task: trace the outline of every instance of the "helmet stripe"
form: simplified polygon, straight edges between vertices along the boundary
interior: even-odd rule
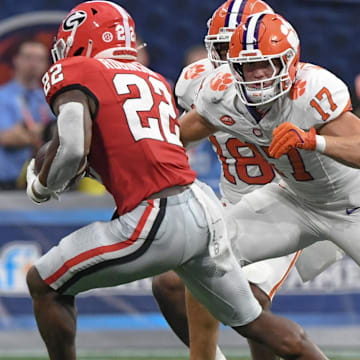
[[[230,15],[232,11],[232,6],[233,8],[234,2],[237,0],[232,0],[228,8],[228,10],[225,20],[225,27],[228,27],[229,25],[229,21]]]
[[[99,2],[108,4],[114,7],[120,14],[123,19],[124,24],[125,36],[125,46],[127,47],[131,47],[131,37],[129,23],[129,15],[127,12],[127,11],[117,4],[114,3],[110,1],[106,1],[98,0],[96,1],[92,1],[89,3],[94,3]]]
[[[246,0],[242,1],[242,3],[237,15],[236,26],[240,24],[243,20],[242,19],[244,14],[245,8],[248,2],[249,1]]]
[[[234,4],[233,4],[231,12],[229,18],[229,22],[228,27],[236,29],[235,28],[237,27],[238,23],[238,18],[240,14],[240,18],[247,1],[248,0],[235,0]]]
[[[243,45],[243,50],[247,50],[247,37],[249,26],[249,25],[251,18],[248,18],[246,22],[246,26],[244,28],[242,43]]]
[[[265,13],[261,13],[257,22],[255,30],[254,37],[256,40],[255,48],[258,49],[259,34],[260,26],[262,19],[265,15]]]
[[[125,41],[126,47],[130,47],[131,45],[131,37],[129,23],[129,16],[127,12],[120,6],[114,3],[108,2],[117,9],[123,18],[124,23],[125,35]]]
[[[267,14],[263,13],[259,13],[250,17],[247,22],[245,31],[244,32],[243,43],[244,41],[244,49],[249,50],[259,49],[258,48],[258,39],[260,26],[262,18]]]

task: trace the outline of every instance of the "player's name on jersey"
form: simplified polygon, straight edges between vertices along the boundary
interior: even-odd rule
[[[118,69],[132,71],[140,71],[154,74],[151,70],[145,67],[139,63],[134,62],[132,63],[124,63],[111,59],[99,59],[99,61],[105,65],[107,69]]]

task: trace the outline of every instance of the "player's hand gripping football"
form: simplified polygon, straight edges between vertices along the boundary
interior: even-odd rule
[[[312,127],[309,132],[304,131],[293,124],[289,122],[284,122],[273,131],[273,139],[271,143],[269,149],[269,155],[275,158],[279,158],[293,148],[298,148],[313,151],[316,149],[316,130]]]
[[[37,172],[35,168],[35,159],[33,158],[30,162],[27,168],[26,178],[27,180],[27,196],[35,203],[39,204],[47,201],[52,197],[58,200],[59,198],[57,193],[49,189],[41,184],[38,178]]]

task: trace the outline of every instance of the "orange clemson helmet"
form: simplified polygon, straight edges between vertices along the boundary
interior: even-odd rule
[[[235,79],[235,85],[241,100],[245,104],[249,106],[256,106],[266,104],[271,102],[288,92],[294,83],[299,64],[300,54],[300,44],[298,36],[293,27],[281,16],[277,14],[256,14],[249,17],[244,23],[240,24],[234,32],[231,39],[229,47],[228,60],[231,71]],[[243,69],[244,64],[252,64],[267,61],[273,70],[272,76],[268,78],[252,81],[246,81]]]
[[[227,62],[227,52],[232,33],[240,23],[244,22],[248,16],[258,13],[267,12],[273,13],[273,9],[262,0],[228,0],[221,5],[214,13],[208,22],[208,32],[205,38],[205,43],[208,53],[209,59],[213,64],[216,67]]]
[[[80,56],[85,56],[99,58],[113,58],[135,60],[137,55],[135,26],[134,21],[125,9],[115,3],[108,1],[88,1],[80,4],[71,10],[65,18],[59,28],[57,35],[57,40],[52,50],[52,55],[54,62],[65,57]]]

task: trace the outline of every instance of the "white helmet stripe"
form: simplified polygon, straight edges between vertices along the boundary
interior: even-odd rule
[[[228,27],[231,28],[236,28],[238,24],[237,23],[238,13],[241,6],[243,2],[245,2],[248,0],[235,0],[235,1],[231,10],[231,14],[230,14]]]
[[[253,15],[247,25],[246,40],[246,50],[253,50],[255,49],[255,45],[257,45],[258,40],[255,33],[257,26],[258,21],[260,17],[264,15],[264,13],[258,13]]]
[[[129,16],[127,12],[120,6],[112,2],[108,1],[105,1],[99,0],[97,1],[90,1],[90,3],[95,3],[97,2],[106,3],[112,6],[119,11],[119,12],[123,19],[124,24],[125,36],[125,41],[126,47],[131,47],[131,37],[129,23]]]
[[[131,37],[129,23],[129,16],[127,12],[120,6],[116,4],[112,3],[109,3],[113,6],[118,10],[123,18],[124,22],[125,35],[126,47],[130,47],[131,45]]]

